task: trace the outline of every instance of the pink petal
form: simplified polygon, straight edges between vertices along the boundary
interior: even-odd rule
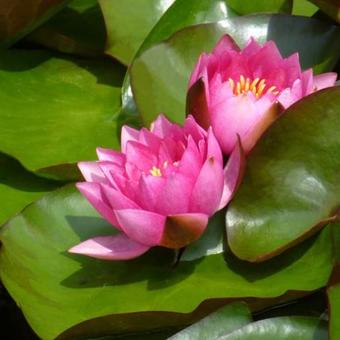
[[[162,215],[152,212],[144,210],[136,209],[125,209],[123,210],[116,210],[115,212],[117,219],[122,227],[123,230],[129,238],[143,244],[148,246],[152,246],[159,245],[160,240],[161,240],[165,224],[166,217]]]
[[[245,171],[246,157],[239,139],[235,148],[231,154],[224,170],[224,187],[222,196],[218,210],[223,208],[230,202],[240,183],[243,177]]]
[[[98,163],[99,162],[78,162],[78,167],[86,181],[91,182],[108,183],[108,181],[105,176]]]
[[[227,51],[232,51],[239,52],[240,50],[239,46],[236,43],[229,35],[226,34],[222,36],[222,37],[218,42],[214,48],[212,52],[212,54],[218,57],[219,57]]]
[[[123,166],[124,162],[125,164],[125,159],[126,159],[124,154],[120,152],[111,149],[101,148],[97,148],[96,150],[98,157],[100,161],[107,161],[112,162],[118,165]]]
[[[194,69],[193,74],[192,72],[189,82],[189,86],[187,87],[191,88],[193,85],[195,83],[201,78],[203,73],[207,73],[206,69],[210,59],[210,55],[205,54],[207,53],[202,53],[199,58],[198,61],[195,66]]]
[[[221,164],[223,164],[223,160],[222,153],[220,146],[213,132],[211,126],[208,131],[208,135],[207,142],[208,140],[207,154],[206,158],[213,157],[214,157],[215,160]]]
[[[208,216],[204,214],[198,213],[188,213],[184,214],[171,215],[167,217],[165,227],[162,238],[160,242],[162,246],[174,249],[178,249],[184,247],[193,242],[197,240],[202,234],[206,228],[208,221]]]
[[[235,146],[237,141],[237,134],[239,134],[242,140],[244,136],[249,133],[250,128],[252,128],[262,119],[265,112],[269,109],[272,104],[270,98],[266,96],[263,100],[255,100],[251,94],[239,96],[228,97],[226,92],[224,100],[211,107],[211,115],[212,125],[215,136],[219,142],[222,150],[227,155],[231,153]]]
[[[98,164],[107,179],[109,183],[105,183],[105,184],[109,184],[115,188],[116,189],[121,189],[125,187],[126,178],[125,177],[125,171],[123,167],[112,162],[104,161],[98,162]]]
[[[156,211],[163,215],[175,214],[184,213],[188,211],[189,202],[189,198],[194,184],[194,178],[188,176],[178,172],[178,173],[175,172],[170,174],[163,188],[162,194],[159,197],[158,201],[156,205]]]
[[[202,213],[206,214],[210,216],[216,211],[219,205],[221,198],[223,190],[223,185],[224,181],[222,163],[216,160],[212,156],[206,160],[203,166],[192,191],[190,199],[189,211],[196,213]]]
[[[249,58],[260,51],[262,47],[260,44],[258,44],[256,40],[252,37],[251,37],[244,48],[241,52],[242,55],[247,57],[248,58]]]
[[[140,132],[140,134],[139,141],[143,144],[149,147],[153,152],[158,153],[158,152],[162,139],[161,139],[155,134],[151,132],[147,129],[146,128],[142,128]]]
[[[123,153],[126,153],[126,148],[127,144],[129,141],[133,141],[138,142],[139,140],[139,131],[128,126],[124,125],[121,130],[121,149]]]
[[[86,198],[97,211],[110,223],[114,226],[120,229],[119,224],[114,214],[113,210],[108,203],[102,193],[100,184],[96,183],[85,182],[75,183],[78,189]]]
[[[313,82],[314,82],[313,75],[313,70],[310,68],[302,73],[301,76],[302,95],[305,96],[310,94],[315,90]]]
[[[183,128],[184,132],[186,135],[190,135],[194,140],[197,143],[202,139],[206,137],[207,135],[206,131],[198,124],[192,115],[188,115],[188,116],[185,120]]]
[[[149,171],[153,166],[157,166],[158,162],[158,159],[155,153],[148,147],[142,144],[137,142],[129,141],[126,146],[126,156],[127,162],[134,164],[140,169],[144,171]]]
[[[114,236],[102,236],[89,239],[69,249],[70,253],[86,255],[95,258],[107,260],[123,260],[132,259],[137,257],[143,254],[151,248],[149,247],[133,241],[123,234],[119,234]]]
[[[258,119],[254,121],[252,126],[250,126],[247,132],[245,132],[242,138],[242,144],[244,152],[247,154],[249,153],[263,134],[276,120],[279,116],[283,109],[283,107],[278,103],[264,97],[262,97],[257,103],[258,106],[260,106],[260,112],[257,116]],[[261,108],[261,102],[261,100],[265,101]]]
[[[316,88],[316,92],[317,91],[325,88],[334,86],[335,83],[337,78],[337,74],[333,72],[327,72],[329,73],[325,73],[318,75],[314,76],[314,87]]]
[[[138,198],[138,201],[141,207],[146,210],[155,211],[155,207],[158,201],[159,196],[162,194],[166,179],[162,176],[142,175],[140,179],[139,184],[138,190],[136,194]]]
[[[113,188],[107,185],[103,184],[101,187],[102,191],[113,210],[126,209],[139,209],[140,207],[136,203],[126,196],[120,191]]]
[[[160,114],[155,121],[151,124],[150,129],[150,131],[158,136],[158,137],[163,138],[170,134],[173,129],[173,125],[175,125],[169,121],[164,114]]]

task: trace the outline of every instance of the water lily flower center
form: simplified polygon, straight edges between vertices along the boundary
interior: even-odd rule
[[[155,166],[153,166],[150,170],[150,174],[153,176],[157,177],[161,177],[162,175],[161,169]]]
[[[236,96],[243,94],[247,94],[248,92],[252,92],[255,96],[256,98],[260,98],[263,94],[272,92],[274,95],[278,95],[280,91],[277,91],[276,86],[272,86],[268,88],[267,84],[265,79],[256,78],[253,80],[247,77],[246,79],[243,75],[240,75],[240,79],[236,82],[231,78],[228,79],[230,87],[233,92]]]

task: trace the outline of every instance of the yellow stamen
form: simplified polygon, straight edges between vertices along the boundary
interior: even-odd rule
[[[255,89],[256,92],[256,86],[260,79],[259,78],[255,78],[251,84],[250,86],[250,90],[253,91]]]
[[[228,80],[230,87],[235,96],[236,95],[246,94],[251,91],[256,98],[260,98],[264,93],[273,93],[273,94],[278,96],[279,92],[276,87],[277,86],[271,86],[267,89],[266,79],[255,78],[252,82],[250,78],[246,78],[242,75],[240,75],[239,81],[235,82],[232,78],[229,78]]]
[[[229,81],[228,79],[230,86],[231,90],[234,91],[234,88],[235,84],[233,80],[234,79],[229,78]]]
[[[162,175],[161,170],[155,166],[153,166],[150,170],[151,175],[157,177],[163,176]]]

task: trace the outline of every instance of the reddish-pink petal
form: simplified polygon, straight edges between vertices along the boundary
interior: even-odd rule
[[[314,76],[314,86],[316,91],[320,90],[325,88],[334,86],[335,83],[337,78],[337,74],[333,72],[327,72],[329,73],[325,73]]]
[[[143,144],[149,147],[153,152],[158,153],[159,148],[162,140],[155,134],[151,132],[147,129],[146,128],[142,128],[140,132],[140,134],[139,141]]]
[[[124,125],[121,130],[121,149],[123,153],[126,153],[126,147],[128,142],[131,141],[139,142],[139,131],[128,126]]]
[[[166,220],[165,226],[160,244],[165,247],[176,249],[182,248],[195,241],[200,237],[206,228],[208,221],[209,216],[204,214],[198,213],[188,213],[184,214],[180,214],[168,216]]]
[[[113,210],[110,206],[102,192],[100,184],[96,183],[85,182],[75,183],[78,189],[86,198],[97,211],[110,223],[114,226],[120,229],[119,224],[114,214]]]
[[[221,198],[223,190],[223,180],[224,182],[222,163],[214,159],[214,157],[208,158],[203,166],[191,193],[189,208],[190,212],[198,213],[202,213],[206,214],[210,216],[216,211],[219,205]]]
[[[192,136],[192,137],[197,144],[198,142],[198,141],[206,137],[207,135],[206,131],[197,123],[192,115],[188,115],[188,116],[185,120],[184,124],[183,129],[186,135],[188,135]]]
[[[115,212],[117,219],[122,227],[123,230],[129,238],[143,244],[148,246],[152,246],[159,245],[160,241],[162,237],[165,224],[166,217],[162,215],[152,212],[144,210],[136,209],[125,209],[123,210],[116,210]]]
[[[97,148],[96,150],[98,157],[100,161],[107,161],[112,162],[118,165],[123,166],[123,165],[125,162],[126,158],[124,154],[120,152],[111,149],[101,148]]]
[[[98,162],[78,162],[78,167],[86,181],[90,182],[109,183],[100,167]]]
[[[232,51],[239,52],[240,50],[239,46],[236,43],[230,36],[226,34],[227,35],[223,35],[214,48],[212,52],[212,54],[216,56],[217,57],[219,57],[227,51]]]
[[[258,44],[256,40],[252,37],[248,40],[248,41],[245,47],[242,49],[241,54],[246,57],[249,58],[260,51],[262,47],[260,44]]]
[[[218,209],[219,210],[223,208],[230,202],[240,183],[243,177],[245,169],[245,165],[246,161],[245,154],[242,148],[241,142],[239,139],[235,148],[231,154],[224,170],[224,187],[221,200]]]
[[[85,241],[69,249],[69,253],[79,254],[89,256],[95,258],[107,260],[126,260],[135,258],[143,254],[151,248],[149,247],[134,241],[130,239],[124,234],[118,234],[113,236],[101,236],[92,238]]]

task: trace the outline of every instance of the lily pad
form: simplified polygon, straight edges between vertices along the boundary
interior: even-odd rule
[[[252,308],[260,308],[273,302],[273,298],[285,299],[282,295],[289,291],[312,291],[325,285],[332,269],[332,256],[330,246],[330,233],[327,227],[322,233],[285,254],[263,264],[255,265],[238,260],[229,252],[212,255],[190,261],[179,262],[174,268],[172,251],[161,248],[156,248],[139,258],[131,261],[105,261],[69,254],[67,250],[79,242],[94,236],[112,234],[115,230],[103,220],[73,186],[68,186],[45,196],[27,208],[3,227],[0,232],[1,245],[0,252],[0,277],[6,288],[21,308],[33,329],[42,338],[50,340],[71,327],[68,337],[86,337],[133,332],[187,325],[213,311],[231,299],[242,298],[267,298],[262,301],[252,299]]]
[[[240,15],[245,15],[255,13],[259,13],[263,12],[268,13],[285,13],[290,14],[292,10],[293,4],[293,0],[255,0],[257,1],[249,0],[241,0],[243,1],[235,0],[227,0],[227,4],[236,12]]]
[[[169,340],[197,340],[216,339],[223,334],[231,332],[246,325],[251,322],[251,314],[245,303],[232,303],[207,316],[203,319],[169,338]]]
[[[107,44],[107,52],[125,65],[129,65],[135,54],[147,35],[162,15],[175,0],[125,0],[121,1],[103,0],[98,0],[102,9],[105,20],[108,37]]]
[[[254,340],[258,339],[265,340],[270,340],[274,339],[281,340],[328,340],[327,324],[328,323],[317,318],[309,317],[292,316],[290,317],[281,317],[262,320],[247,325],[231,333],[225,335],[218,338],[218,340]]]
[[[28,0],[23,4],[22,0],[4,0],[1,2],[0,15],[0,25],[1,29],[0,34],[0,41],[1,47],[8,47],[33,30],[63,8],[69,0]]]
[[[233,252],[242,259],[253,261],[260,261],[274,256],[316,232],[326,224],[337,219],[340,200],[340,136],[338,132],[338,127],[340,123],[340,87],[334,87],[316,93],[307,97],[293,105],[274,124],[265,134],[248,157],[246,175],[235,197],[227,211],[226,218],[228,241]]]
[[[68,179],[77,178],[78,174],[75,170],[74,163],[80,160],[95,159],[95,147],[102,146],[117,148],[119,144],[119,134],[114,116],[120,108],[120,87],[125,69],[111,60],[103,59],[94,60],[78,59],[44,51],[11,50],[0,54],[0,100],[2,104],[0,110],[0,151],[12,156],[20,161],[23,166],[30,171],[58,179]]]
[[[97,0],[72,0],[68,6],[30,34],[24,40],[35,43],[61,52],[87,56],[92,56],[101,55],[104,53],[106,38],[106,30],[103,16]]]
[[[146,125],[152,122],[159,112],[162,112],[177,122],[182,122],[184,118],[185,106],[185,101],[189,77],[199,56],[203,52],[209,52],[223,34],[229,33],[242,47],[252,35],[261,42],[268,40],[275,40],[282,54],[287,56],[297,51],[300,53],[300,60],[304,70],[312,66],[316,73],[332,69],[337,61],[340,53],[338,44],[340,37],[340,29],[315,19],[277,14],[279,15],[263,15],[235,17],[213,24],[204,24],[186,28],[176,33],[169,39],[146,50],[135,60],[130,69],[132,89],[137,107]]]
[[[48,192],[53,190],[58,187],[59,183],[40,178],[30,173],[26,170],[15,160],[3,154],[0,154],[0,197],[1,201],[0,216],[0,226],[11,217],[22,210],[22,209]]]

